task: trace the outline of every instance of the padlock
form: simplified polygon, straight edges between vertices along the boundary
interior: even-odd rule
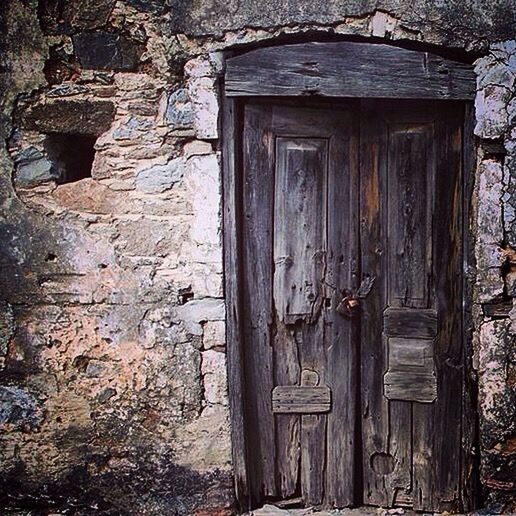
[[[355,317],[359,314],[360,304],[358,299],[350,295],[343,298],[338,305],[336,309],[337,312],[342,315],[349,318]]]

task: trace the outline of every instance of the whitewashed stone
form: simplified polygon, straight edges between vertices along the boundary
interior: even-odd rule
[[[192,290],[202,297],[222,297],[223,293],[223,280],[222,273],[215,271],[210,264],[196,264],[192,267],[191,278],[191,282]]]
[[[217,155],[212,154],[203,156],[195,156],[188,160],[184,178],[184,182],[193,211],[193,219],[190,234],[191,240],[200,245],[220,245],[220,169]]]
[[[477,230],[477,239],[475,249],[475,255],[477,263],[477,271],[475,289],[475,300],[480,303],[490,301],[503,293],[504,285],[500,269],[504,259],[503,253],[499,246],[503,240],[503,217],[502,212],[503,180],[503,173],[501,164],[493,160],[485,160],[480,163],[478,170],[478,181]]]
[[[203,328],[203,345],[205,349],[209,349],[220,346],[225,346],[225,321],[208,321]]]
[[[224,353],[212,350],[208,350],[201,353],[202,357],[201,362],[201,372],[203,379],[205,401],[210,404],[221,404],[226,405],[228,401],[227,387],[226,356]]]
[[[187,84],[189,96],[191,100],[193,108],[193,119],[195,132],[197,137],[203,139],[216,139],[218,136],[218,104],[216,83],[213,74],[212,66],[208,60],[204,59],[195,59],[188,62],[185,66],[185,71],[188,77]]]
[[[506,379],[506,357],[504,357],[503,342],[505,336],[509,334],[510,321],[504,320],[502,321],[487,321],[482,324],[479,337],[478,356],[479,387],[480,407],[483,416],[487,421],[491,420],[497,416],[497,405],[506,395],[507,386]]]
[[[221,470],[228,470],[231,465],[231,448],[228,406],[217,404],[206,406],[199,417],[189,424],[177,429],[175,442],[175,462],[189,467],[199,471],[208,471],[213,468]]]
[[[496,268],[501,267],[505,260],[505,255],[502,249],[498,246],[494,244],[487,243],[481,242],[477,247],[476,260],[476,264],[479,269]]]
[[[163,165],[156,165],[142,170],[137,173],[135,181],[136,189],[148,193],[161,193],[169,189],[182,178],[184,171],[184,160],[181,158],[176,158]]]
[[[513,89],[516,76],[516,70],[511,66],[507,60],[498,58],[492,54],[479,60],[475,63],[475,72],[477,75],[477,88],[481,89],[489,85],[494,85],[503,86],[509,89]]]
[[[185,65],[185,71],[186,75],[190,78],[196,78],[209,77],[213,76],[213,70],[211,62],[208,59],[201,57],[189,60]]]
[[[193,156],[197,156],[202,155],[211,154],[213,151],[211,144],[205,141],[199,140],[194,140],[186,143],[183,149],[183,154],[187,159]]]
[[[493,160],[485,160],[480,163],[478,173],[478,203],[477,210],[478,240],[484,243],[498,244],[503,240],[502,223],[502,214],[501,201],[503,194],[503,172],[501,164]]]
[[[194,299],[176,308],[177,318],[183,321],[188,331],[195,335],[202,335],[202,323],[208,321],[223,321],[225,317],[225,307],[224,300],[218,299],[204,298],[206,299]]]
[[[511,91],[503,86],[489,85],[477,92],[475,100],[476,123],[474,133],[481,138],[492,139],[501,137],[508,128],[508,116],[506,107],[511,98]]]
[[[216,94],[214,79],[208,78],[202,78],[191,82],[189,85],[189,90],[192,100],[194,125],[195,133],[198,138],[215,139],[218,137],[218,102]]]
[[[376,11],[371,19],[370,24],[370,31],[372,36],[379,37],[387,37],[392,34],[397,24],[397,19],[385,12],[381,11]]]

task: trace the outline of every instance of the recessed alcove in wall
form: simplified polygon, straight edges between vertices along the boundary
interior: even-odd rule
[[[93,135],[60,133],[52,133],[47,135],[45,145],[48,156],[52,163],[56,173],[56,182],[60,184],[75,182],[85,178],[91,177],[91,172],[95,154],[94,147],[97,137]]]

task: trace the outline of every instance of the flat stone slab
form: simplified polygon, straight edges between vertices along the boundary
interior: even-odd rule
[[[423,513],[401,508],[393,508],[389,509],[378,507],[365,507],[337,510],[318,510],[314,508],[288,509],[281,508],[271,504],[267,504],[260,508],[245,514],[245,516],[306,516],[314,514],[320,516],[365,516],[369,515],[380,516],[392,516],[396,515],[411,516],[429,516],[435,513]]]

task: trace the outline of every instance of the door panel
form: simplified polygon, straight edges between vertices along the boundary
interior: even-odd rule
[[[357,180],[357,144],[353,129],[353,117],[350,109],[330,110],[249,103],[244,109],[242,234],[245,290],[243,308],[246,322],[244,326],[248,460],[254,499],[302,497],[305,504],[345,506],[353,503],[357,362],[357,342],[353,322],[335,313],[343,289],[352,289],[356,280],[356,221],[359,197],[352,189]]]
[[[362,382],[364,502],[378,505],[406,505],[418,510],[445,510],[459,507],[462,361],[461,356],[461,242],[460,234],[461,180],[461,110],[451,103],[444,108],[437,104],[389,103],[364,102],[362,114],[361,151],[361,206],[363,213],[361,232],[362,275],[376,277],[375,287],[364,301],[362,311]]]
[[[461,107],[452,102],[370,101],[313,106],[252,100],[243,108],[241,199],[240,210],[241,306],[244,382],[244,407],[248,480],[252,506],[269,499],[301,498],[304,504],[343,507],[359,503],[385,506],[407,506],[426,511],[448,510],[460,507],[461,399],[463,380],[461,308]],[[345,298],[360,302],[359,310],[344,310]]]
[[[244,354],[245,423],[248,451],[247,460],[251,500],[258,501],[269,496],[276,496],[275,467],[276,458],[275,441],[275,422],[270,403],[270,394],[274,388],[273,349],[271,345],[272,301],[272,265],[271,254],[274,184],[274,143],[271,132],[272,108],[264,106],[260,109],[247,108],[243,137],[243,162],[244,182],[242,190],[243,200],[242,207],[243,215],[241,220],[243,241],[242,250],[242,282],[243,296],[242,325]],[[286,361],[289,356],[286,352]]]

